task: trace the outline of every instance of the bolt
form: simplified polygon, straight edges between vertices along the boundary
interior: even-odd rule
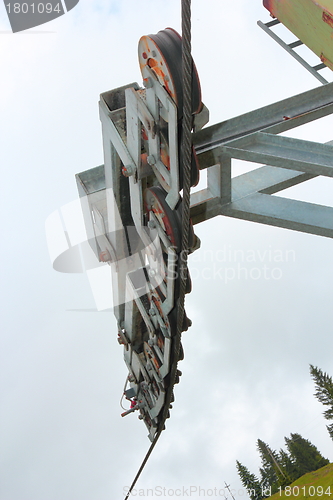
[[[153,51],[151,53],[152,57],[156,57],[156,55],[157,55],[155,50],[151,50]]]
[[[134,167],[133,169],[132,165],[127,165],[122,168],[122,172],[125,177],[128,177],[134,174]]]
[[[146,89],[152,88],[153,87],[153,83],[151,78],[150,77],[143,79],[143,84]]]
[[[149,310],[149,314],[152,316],[155,316],[156,315],[156,311],[152,308]]]
[[[154,269],[150,269],[149,272],[149,276],[152,277],[156,276],[156,271]]]
[[[103,251],[99,254],[99,260],[102,262],[110,262],[111,260],[111,256],[109,251],[107,250]]]
[[[156,224],[154,220],[149,220],[147,225],[149,229],[153,229],[156,228]]]
[[[149,165],[154,165],[156,163],[156,159],[155,159],[154,155],[150,155],[147,157],[147,161]]]

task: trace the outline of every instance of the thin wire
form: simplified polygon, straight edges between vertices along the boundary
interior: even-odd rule
[[[122,402],[124,398],[124,393],[121,397],[120,401],[120,405],[123,410],[127,411],[127,407],[126,409],[122,404]]]

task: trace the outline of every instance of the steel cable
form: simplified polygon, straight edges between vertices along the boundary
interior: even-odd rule
[[[183,190],[182,213],[182,245],[179,259],[180,279],[180,293],[178,301],[178,312],[177,333],[178,355],[179,353],[181,332],[183,324],[185,292],[187,277],[187,264],[189,240],[190,207],[191,169],[192,143],[192,68],[191,45],[191,0],[182,0],[182,71],[183,105],[182,136],[181,146],[183,165]]]
[[[184,309],[185,293],[187,277],[187,265],[190,219],[190,199],[191,177],[192,135],[192,68],[191,45],[191,0],[181,0],[182,16],[182,73],[183,95],[183,104],[182,139],[181,146],[183,166],[183,190],[182,213],[182,242],[179,260],[180,282],[180,290],[177,308],[178,312],[177,325],[177,333],[174,339],[174,359],[179,360],[180,345],[184,314]],[[162,424],[154,438],[138,471],[124,500],[128,499],[148,460],[162,432],[164,424],[168,414],[173,392],[173,387],[177,373],[177,362],[174,362],[170,375],[171,384],[167,395],[163,413]]]

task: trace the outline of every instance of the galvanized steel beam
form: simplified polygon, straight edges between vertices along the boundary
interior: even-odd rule
[[[333,208],[300,201],[273,196],[260,193],[256,193],[225,206],[221,210],[221,215],[227,216],[289,229],[332,238],[333,236]]]
[[[197,132],[193,136],[193,141],[198,157],[201,170],[216,164],[221,153],[221,146],[231,141],[259,131],[263,131],[273,134],[278,134],[333,113],[333,82],[328,84],[250,112],[203,129]]]
[[[309,173],[314,175],[333,176],[333,145],[324,144],[259,132],[238,140],[232,141],[222,148],[223,152],[231,157],[243,160],[262,164],[266,163],[272,166]]]

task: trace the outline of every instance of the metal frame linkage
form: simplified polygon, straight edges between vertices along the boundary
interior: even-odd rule
[[[175,207],[179,199],[178,145],[177,130],[177,112],[175,103],[152,74],[145,89],[140,89],[137,82],[100,95],[100,118],[102,123],[105,166],[105,180],[106,196],[104,202],[104,218],[105,236],[110,242],[118,259],[126,264],[113,276],[114,297],[114,303],[123,304],[130,301],[133,295],[139,307],[141,298],[136,296],[136,292],[128,274],[139,267],[159,277],[157,285],[164,289],[166,297],[162,306],[164,314],[168,314],[173,306],[172,297],[173,283],[170,279],[163,283],[164,274],[159,267],[164,259],[156,259],[160,251],[159,240],[163,244],[168,256],[168,268],[172,268],[174,258],[170,249],[170,242],[164,238],[157,220],[150,220],[149,229],[143,223],[143,199],[142,195],[144,179],[154,171],[168,187],[167,201],[171,207]],[[170,154],[170,171],[161,161],[161,152],[160,137],[157,131],[162,117],[168,125],[167,137]],[[142,249],[131,254],[129,259],[123,260],[128,256],[125,247],[129,238],[132,243],[141,240]],[[120,305],[115,311],[118,321],[127,325],[133,320],[127,318],[127,309]],[[147,145],[147,158],[143,161],[141,149],[142,133],[143,129]],[[124,238],[123,232],[134,226],[138,237]],[[148,328],[150,319],[145,316]],[[78,179],[82,178],[84,174],[78,174]],[[97,210],[92,203],[91,210]],[[126,280],[130,282],[126,288]],[[96,217],[93,225],[96,226]]]
[[[118,342],[124,346],[124,357],[129,373],[126,381],[130,387],[123,394],[131,403],[131,407],[121,415],[125,416],[137,410],[149,430],[149,437],[152,441],[161,429],[164,405],[169,408],[175,376],[171,379],[170,372],[180,359],[181,350],[175,351],[174,342],[178,305],[179,248],[174,240],[168,237],[168,219],[164,212],[169,211],[173,214],[172,221],[177,222],[180,194],[179,149],[177,106],[151,70],[147,67],[144,89],[133,83],[101,94],[99,105],[103,136],[104,165],[77,175],[77,179],[89,242],[97,258],[111,266],[113,301],[114,313],[118,323]],[[188,318],[184,314],[183,330],[188,328]],[[205,123],[206,109],[201,117],[199,125]],[[161,183],[165,191],[156,183]]]
[[[194,143],[201,169],[207,169],[207,187],[191,195],[191,212],[192,222],[196,224],[218,215],[223,215],[333,238],[333,207],[320,205],[273,196],[277,192],[318,176],[333,177],[333,141],[325,144],[289,138],[278,134],[333,113],[333,82],[323,86],[206,128],[194,134]],[[245,174],[232,178],[231,173],[232,159],[239,159],[264,165]]]

